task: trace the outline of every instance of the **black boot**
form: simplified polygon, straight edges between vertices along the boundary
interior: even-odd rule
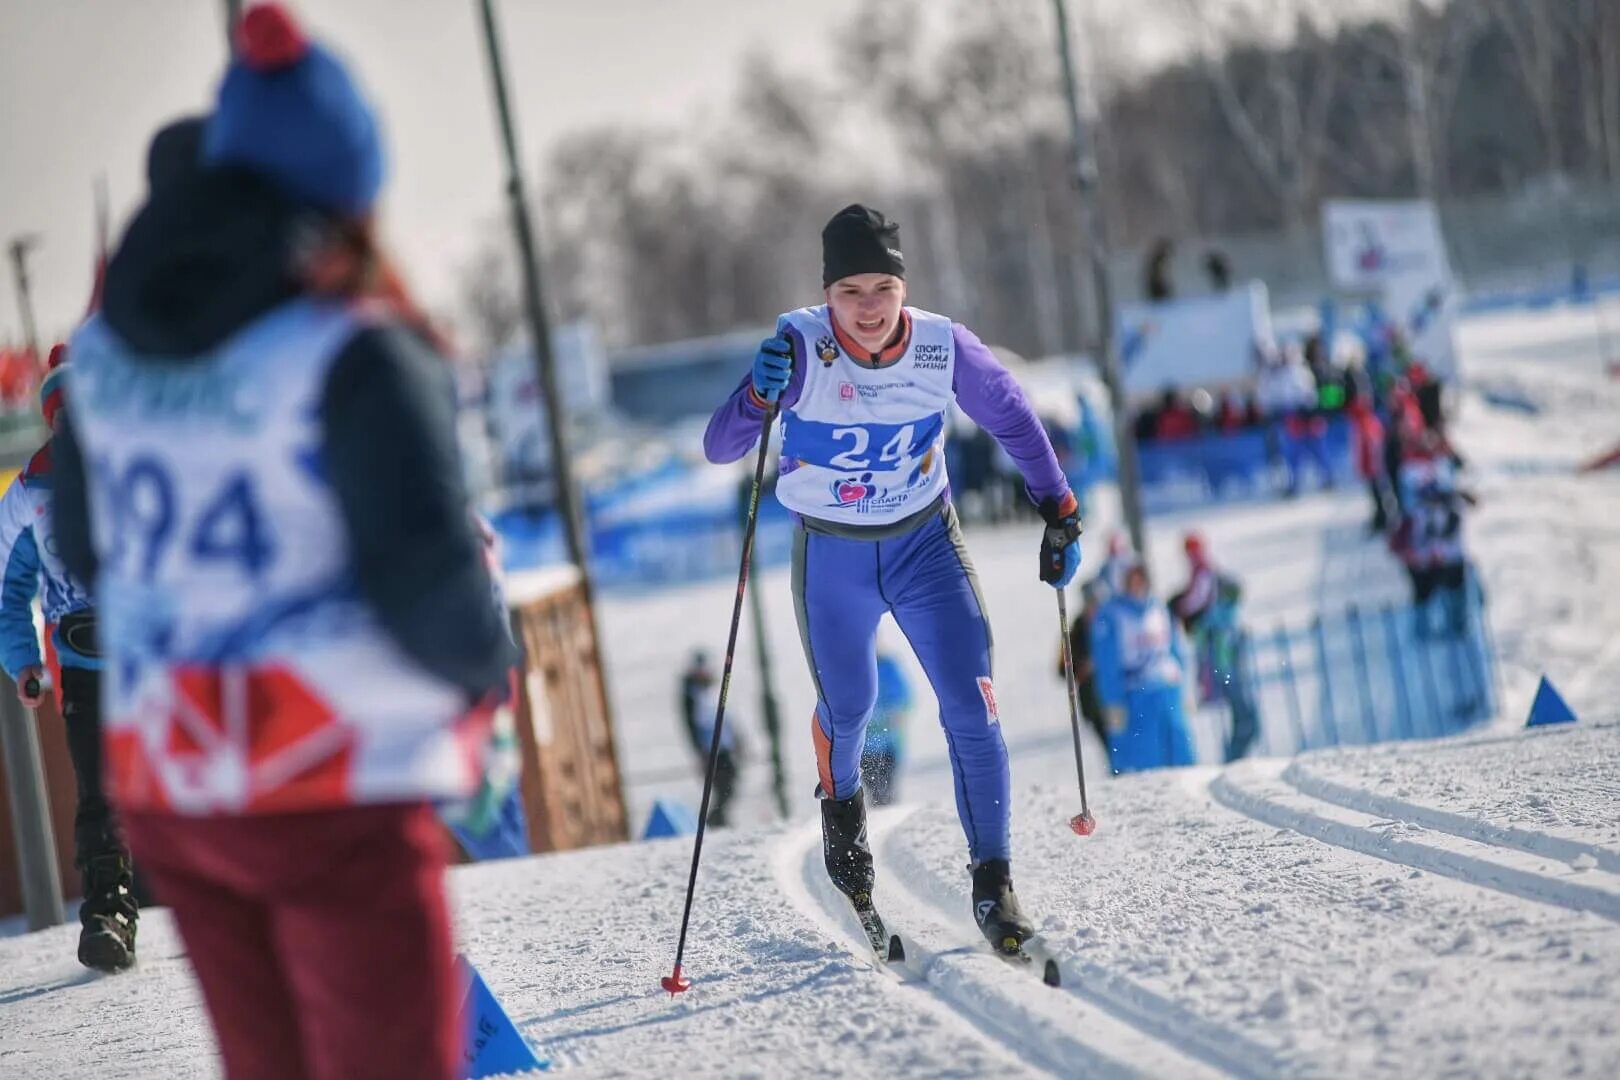
[[[985,860],[972,868],[974,916],[981,931],[993,947],[1003,952],[1016,953],[1034,932],[1034,926],[1022,912],[1010,878],[1010,863],[1003,859]]]
[[[825,865],[830,879],[839,890],[859,903],[861,897],[870,898],[874,880],[873,858],[868,841],[863,789],[848,799],[838,800],[824,795],[821,802]]]
[[[125,971],[134,964],[139,909],[133,895],[131,866],[127,854],[114,850],[88,858],[83,868],[84,899],[79,910],[82,927],[78,950],[78,960],[87,967],[106,972]]]

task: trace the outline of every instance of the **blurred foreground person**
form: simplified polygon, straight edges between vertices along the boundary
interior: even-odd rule
[[[30,709],[38,708],[54,681],[76,781],[74,833],[75,862],[81,874],[80,937],[76,956],[86,967],[111,972],[124,970],[135,964],[138,915],[129,853],[103,789],[100,681],[96,618],[89,591],[61,564],[49,514],[53,486],[52,441],[46,441],[0,498],[0,562],[5,568],[0,594],[0,645],[6,670],[16,683],[18,698]],[[40,386],[41,407],[53,433],[63,412],[67,375],[64,346],[51,352],[51,365]],[[53,677],[48,680],[31,608],[43,580],[42,607]]]
[[[272,4],[248,10],[203,138],[201,168],[151,193],[108,268],[103,310],[74,337],[69,418],[58,436],[57,534],[68,570],[94,583],[104,630],[107,784],[125,815],[129,842],[176,918],[232,1078],[454,1077],[461,1058],[457,986],[444,890],[446,840],[431,803],[472,793],[490,718],[482,703],[502,689],[514,656],[467,509],[446,366],[421,337],[359,300],[381,273],[371,214],[383,180],[383,158],[375,118],[341,63]]]

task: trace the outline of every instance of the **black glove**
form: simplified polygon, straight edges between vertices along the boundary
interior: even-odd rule
[[[1072,580],[1080,567],[1082,555],[1079,539],[1083,530],[1077,501],[1072,493],[1066,493],[1062,501],[1049,497],[1039,504],[1040,513],[1046,523],[1041,544],[1040,559],[1040,580],[1057,588],[1065,588]]]

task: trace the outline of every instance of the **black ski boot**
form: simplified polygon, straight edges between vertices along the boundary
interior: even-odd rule
[[[825,866],[833,885],[859,905],[869,903],[874,881],[873,857],[868,842],[864,789],[859,789],[850,799],[838,800],[823,794],[821,800]]]
[[[980,929],[993,948],[1010,956],[1020,953],[1024,942],[1034,934],[1034,926],[1022,912],[1010,878],[1010,863],[1002,858],[984,861],[972,867],[974,916]]]
[[[120,972],[134,966],[138,913],[138,907],[133,895],[131,866],[127,854],[115,851],[89,858],[82,871],[84,899],[79,910],[82,926],[77,959],[87,967],[106,972]]]

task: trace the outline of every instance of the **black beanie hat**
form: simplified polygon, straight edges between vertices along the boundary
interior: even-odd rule
[[[890,222],[879,212],[858,204],[852,204],[835,215],[823,229],[823,283],[826,287],[843,278],[862,273],[885,273],[905,278],[905,267],[900,245],[898,225]]]
[[[150,191],[162,189],[197,172],[202,169],[201,150],[205,121],[203,116],[188,116],[171,122],[159,130],[150,143],[147,158],[147,180]]]

